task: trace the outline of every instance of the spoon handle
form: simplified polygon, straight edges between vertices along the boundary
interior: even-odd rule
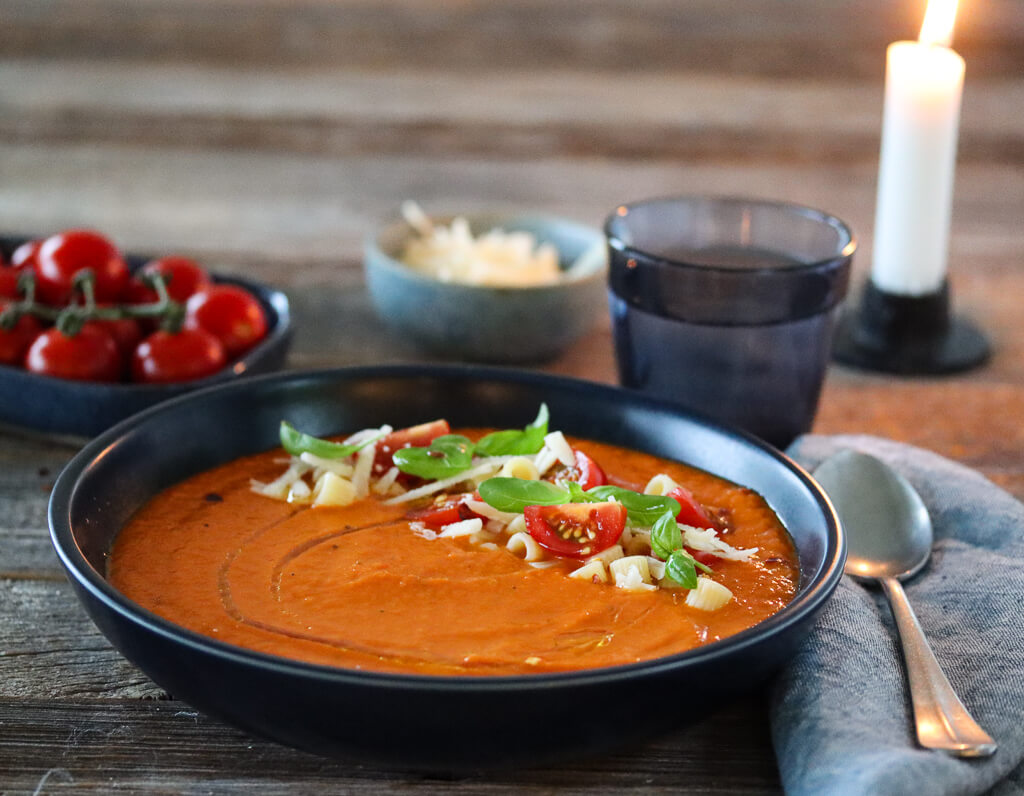
[[[949,754],[961,757],[980,757],[992,755],[997,749],[996,743],[974,720],[960,701],[940,667],[929,645],[900,583],[895,578],[882,578],[881,582],[890,603],[899,633],[909,682],[918,740],[922,747],[941,750]]]

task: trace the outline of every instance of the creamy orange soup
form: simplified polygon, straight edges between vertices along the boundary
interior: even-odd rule
[[[713,579],[730,589],[734,597],[717,611],[705,611],[685,604],[686,590],[662,589],[640,593],[566,576],[581,563],[570,559],[545,569],[534,568],[503,547],[489,550],[462,539],[428,539],[414,532],[405,516],[409,505],[388,506],[373,496],[346,507],[303,507],[253,494],[249,479],[273,480],[281,471],[280,450],[243,458],[191,478],[163,492],[145,506],[120,534],[110,556],[109,581],[129,598],[170,621],[212,638],[273,655],[348,668],[435,675],[501,675],[576,670],[626,664],[681,652],[740,632],[779,611],[794,596],[799,574],[794,547],[777,517],[758,494],[687,466],[610,445],[574,439],[570,442],[602,464],[612,482],[639,490],[655,473],[666,473],[728,522],[722,538],[736,548],[759,548],[750,561],[715,561]]]

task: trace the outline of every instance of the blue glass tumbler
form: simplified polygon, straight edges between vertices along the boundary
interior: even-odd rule
[[[781,448],[812,426],[831,349],[833,332],[848,285],[850,266],[856,243],[848,226],[835,217],[808,207],[756,199],[686,196],[638,202],[618,207],[605,222],[609,251],[609,299],[618,368],[621,384],[669,399],[690,410],[746,430]]]

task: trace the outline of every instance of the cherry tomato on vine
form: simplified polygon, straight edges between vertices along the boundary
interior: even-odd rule
[[[38,335],[29,347],[25,357],[25,366],[30,372],[67,379],[94,381],[117,381],[121,378],[123,367],[123,358],[115,342],[108,332],[92,323],[86,322],[76,335],[66,335],[54,326]]]
[[[29,346],[43,328],[42,324],[34,317],[26,314],[21,316],[10,330],[0,327],[0,363],[11,365],[15,364],[20,365]],[[7,307],[8,303],[0,300],[0,313]]]
[[[573,467],[560,466],[552,470],[544,479],[553,483],[560,481],[574,481],[580,484],[583,490],[606,484],[608,479],[602,468],[587,454],[574,448],[575,463]]]
[[[35,259],[42,242],[41,240],[32,240],[21,244],[12,254],[10,261],[10,265],[19,270],[26,268],[33,268],[35,263]]]
[[[186,305],[185,327],[193,329],[199,328],[209,332],[220,340],[229,359],[234,359],[252,347],[266,335],[267,321],[262,306],[254,296],[242,288],[234,285],[216,284],[201,290],[190,297]]]
[[[140,342],[132,355],[131,367],[133,380],[137,382],[154,383],[166,383],[196,380],[212,375],[222,369],[227,361],[223,347],[216,337],[200,329],[183,329],[178,332],[156,331]]]
[[[374,475],[381,475],[388,471],[394,464],[392,458],[395,451],[407,447],[426,447],[436,438],[450,433],[450,426],[446,420],[441,419],[392,432],[378,441],[372,471]]]
[[[36,291],[39,300],[55,306],[67,304],[71,298],[73,277],[79,270],[91,269],[95,276],[94,292],[97,302],[114,302],[118,301],[129,279],[129,271],[118,249],[104,236],[89,230],[68,230],[44,239],[35,257]]]
[[[19,270],[7,265],[0,265],[0,298],[16,299],[22,297],[18,288],[20,274]]]
[[[689,490],[682,486],[678,486],[669,492],[667,496],[676,500],[681,505],[681,510],[676,518],[679,523],[699,528],[718,528],[717,524]]]
[[[107,331],[114,340],[122,354],[126,359],[130,356],[143,336],[142,327],[137,319],[131,318],[122,318],[110,320],[95,320],[91,322]]]
[[[140,277],[149,274],[160,274],[165,278],[168,294],[172,300],[184,303],[197,292],[210,286],[212,282],[208,272],[192,259],[180,256],[168,256],[147,262],[129,282],[126,288],[124,297],[127,302],[135,304],[153,303],[158,300],[158,293],[143,282]]]
[[[627,510],[621,503],[611,501],[600,503],[575,503],[547,506],[527,506],[524,511],[527,529],[532,537],[543,547],[559,556],[581,559],[586,558],[612,546],[620,538],[626,523]]]

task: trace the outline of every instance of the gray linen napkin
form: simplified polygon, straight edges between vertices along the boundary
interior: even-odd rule
[[[925,450],[867,436],[809,436],[796,440],[788,453],[809,470],[837,450],[850,447],[877,456],[902,473],[919,491],[932,516],[936,538],[931,561],[923,572],[904,586],[943,669],[967,708],[1000,746],[994,757],[984,760],[964,760],[916,747],[905,677],[890,610],[882,594],[845,577],[800,652],[775,683],[772,699],[772,734],[783,784],[788,794],[971,794],[989,790],[1000,795],[1024,792],[1024,582],[1024,505],[977,473]]]

